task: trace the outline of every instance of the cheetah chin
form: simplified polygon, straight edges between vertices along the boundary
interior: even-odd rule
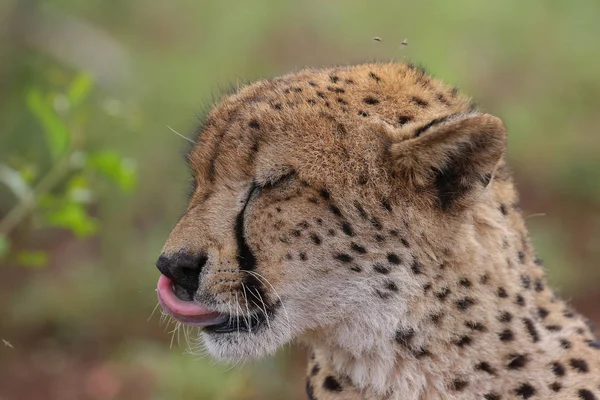
[[[376,63],[325,69],[311,69],[251,84],[228,96],[212,107],[186,158],[194,181],[188,207],[170,234],[156,264],[161,273],[156,292],[163,310],[180,322],[201,328],[197,338],[214,358],[232,362],[269,355],[293,339],[309,348],[306,389],[309,400],[538,399],[600,400],[600,345],[586,319],[553,293],[530,239],[506,157],[507,131],[500,118],[480,111],[470,99],[409,63]]]

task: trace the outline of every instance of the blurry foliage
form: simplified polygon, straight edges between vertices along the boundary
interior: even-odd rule
[[[12,257],[20,265],[35,268],[45,266],[48,256],[44,251],[17,250],[12,254],[9,236],[16,229],[42,230],[48,228],[59,228],[67,230],[81,238],[96,234],[101,223],[88,210],[94,203],[96,195],[105,181],[114,183],[120,190],[130,193],[134,190],[137,178],[135,163],[115,150],[95,150],[85,146],[85,136],[88,110],[95,105],[89,97],[93,87],[93,80],[89,75],[81,73],[75,76],[64,90],[44,92],[41,88],[33,87],[26,90],[25,101],[27,108],[42,129],[50,162],[48,166],[43,164],[43,158],[33,159],[13,153],[7,162],[0,164],[0,181],[14,194],[15,202],[12,208],[0,221],[0,261]]]

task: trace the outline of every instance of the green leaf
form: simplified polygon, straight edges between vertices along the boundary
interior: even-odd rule
[[[75,106],[81,103],[89,94],[93,86],[93,79],[90,75],[83,73],[77,75],[71,83],[68,89],[67,96],[72,106]]]
[[[27,106],[29,110],[36,118],[43,128],[52,158],[56,160],[65,155],[69,148],[70,142],[70,135],[66,126],[48,103],[44,101],[42,94],[38,89],[33,88],[28,91],[26,97]]]
[[[18,264],[27,267],[36,268],[40,268],[46,265],[48,260],[48,256],[46,252],[40,251],[22,251],[17,253],[15,257]]]
[[[82,204],[73,202],[67,202],[60,207],[50,211],[46,215],[44,221],[47,226],[58,227],[68,229],[74,233],[78,237],[87,237],[97,232],[98,228],[98,222],[87,214],[85,207]]]
[[[125,192],[130,193],[135,187],[137,183],[137,171],[135,163],[132,160],[122,157],[118,152],[107,150],[89,155],[88,162],[88,166],[97,172],[114,182]]]
[[[0,235],[0,261],[4,259],[8,254],[10,250],[10,243],[8,239],[5,235]]]

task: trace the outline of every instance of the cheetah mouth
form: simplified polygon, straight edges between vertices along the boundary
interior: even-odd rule
[[[157,294],[159,303],[164,311],[169,315],[178,321],[187,325],[201,327],[207,332],[214,333],[249,332],[257,330],[264,320],[260,313],[254,313],[244,316],[236,316],[211,310],[203,305],[192,300],[192,296],[183,289],[176,286],[172,280],[162,274],[158,281],[157,288]]]

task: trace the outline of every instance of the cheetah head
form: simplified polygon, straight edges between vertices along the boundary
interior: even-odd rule
[[[412,305],[410,300],[423,291],[418,276],[421,263],[435,262],[437,250],[451,247],[468,210],[486,203],[493,194],[489,184],[501,161],[505,146],[505,129],[498,118],[473,111],[468,100],[412,67],[402,64],[372,64],[329,70],[310,70],[252,85],[225,99],[211,111],[188,158],[195,188],[186,211],[172,231],[157,262],[159,270],[158,297],[164,311],[183,323],[201,327],[200,336],[210,354],[219,359],[233,361],[268,354],[295,338],[333,342],[353,347],[357,352],[377,343],[380,334],[392,332]]]

